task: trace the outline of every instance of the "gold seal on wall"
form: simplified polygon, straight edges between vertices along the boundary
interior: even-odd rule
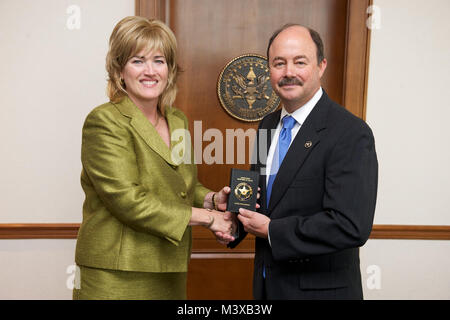
[[[249,122],[261,120],[266,115],[276,110],[280,102],[279,98],[273,90],[270,83],[269,71],[267,65],[267,61],[265,57],[253,54],[247,54],[235,58],[227,64],[220,74],[218,81],[218,97],[223,108],[232,116],[238,119]]]

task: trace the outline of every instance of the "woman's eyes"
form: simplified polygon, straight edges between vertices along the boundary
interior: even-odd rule
[[[132,60],[132,62],[130,63],[135,64],[141,64],[145,62],[142,60]],[[158,59],[154,61],[155,63],[160,64],[165,64],[165,60]]]

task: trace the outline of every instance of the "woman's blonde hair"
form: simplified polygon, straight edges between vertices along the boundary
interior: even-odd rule
[[[168,80],[167,85],[159,99],[158,108],[163,116],[165,108],[171,107],[175,99],[177,91],[176,82],[179,70],[176,57],[177,46],[176,39],[172,31],[161,21],[154,19],[150,20],[142,17],[134,16],[129,16],[118,22],[113,31],[110,37],[109,44],[109,50],[106,59],[106,69],[108,73],[108,77],[107,94],[111,102],[117,103],[127,94],[125,85],[122,80],[120,74],[129,59],[145,49],[147,53],[158,49],[164,54],[168,68]]]

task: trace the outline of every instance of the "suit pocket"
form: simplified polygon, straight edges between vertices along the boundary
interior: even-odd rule
[[[345,269],[332,271],[322,272],[302,272],[299,277],[299,285],[300,289],[332,289],[348,287],[350,282],[349,270]]]
[[[323,182],[322,178],[314,177],[307,177],[305,178],[297,179],[293,180],[290,186],[292,188],[305,188],[313,186],[321,186]]]
[[[323,201],[323,194],[324,192],[323,179],[321,178],[314,177],[310,178],[294,179],[287,190],[282,200],[280,207],[286,212],[296,212],[300,214],[312,214],[321,210]]]

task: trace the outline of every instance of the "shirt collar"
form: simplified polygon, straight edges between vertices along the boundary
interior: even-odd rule
[[[282,108],[281,113],[280,121],[287,115],[291,115],[301,126],[322,96],[323,92],[322,87],[319,88],[319,89],[309,101],[301,107],[296,110],[291,114],[290,114],[286,111],[284,107]]]

